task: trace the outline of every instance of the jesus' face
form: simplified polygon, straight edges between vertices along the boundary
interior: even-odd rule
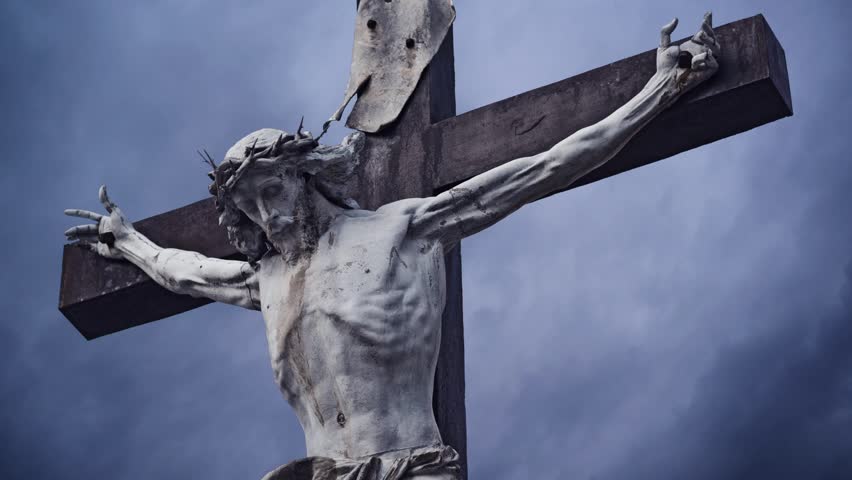
[[[256,166],[247,170],[234,187],[232,197],[237,207],[253,222],[262,228],[270,242],[278,248],[285,247],[289,240],[298,238],[300,225],[306,220],[307,210],[307,196],[305,179],[290,168],[274,166]]]

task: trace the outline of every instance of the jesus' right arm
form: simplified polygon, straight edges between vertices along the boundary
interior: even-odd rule
[[[258,276],[255,268],[248,262],[207,257],[197,252],[161,247],[137,231],[108,197],[105,188],[101,186],[100,199],[109,214],[104,215],[82,210],[65,210],[66,214],[96,221],[97,225],[91,224],[74,227],[65,232],[69,239],[75,240],[108,258],[128,260],[144,271],[150,278],[163,287],[175,293],[207,298],[216,301],[256,310],[260,310]],[[110,234],[115,239],[110,243],[103,241],[103,234]]]

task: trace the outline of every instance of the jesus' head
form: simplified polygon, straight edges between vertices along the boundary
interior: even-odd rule
[[[344,190],[357,165],[357,154],[363,144],[363,135],[359,133],[348,135],[340,145],[322,146],[308,133],[300,130],[295,135],[273,129],[262,129],[247,135],[228,150],[222,163],[210,175],[214,181],[209,190],[215,195],[220,214],[219,223],[227,228],[230,242],[251,260],[257,260],[270,250],[274,250],[292,259],[314,247],[323,227],[318,210],[324,205],[328,209],[347,209],[358,208],[357,202],[345,195]]]

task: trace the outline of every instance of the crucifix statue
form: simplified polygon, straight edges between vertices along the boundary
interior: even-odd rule
[[[100,199],[107,213],[67,209],[67,214],[96,222],[69,228],[63,276],[61,307],[88,339],[216,301],[260,311],[264,320],[274,378],[304,430],[308,457],[272,470],[265,479],[458,479],[466,477],[460,300],[460,242],[537,199],[737,133],[791,113],[782,51],[761,16],[741,21],[717,33],[707,13],[697,33],[684,42],[671,42],[677,19],[662,27],[659,47],[651,54],[642,55],[459,117],[453,117],[451,24],[454,14],[450,0],[366,1],[360,2],[352,74],[345,99],[360,96],[348,124],[357,130],[338,145],[326,146],[301,126],[292,133],[271,129],[256,130],[234,144],[219,162],[207,155],[215,207],[205,201],[134,226],[101,186]],[[110,287],[87,296],[78,284],[100,281],[97,266],[127,260],[126,274],[112,269]],[[119,312],[85,305],[116,294],[111,301],[154,303],[121,320]],[[588,112],[573,111],[569,99],[588,92]],[[153,284],[172,293],[128,292],[125,288]],[[195,231],[192,242],[169,226]]]

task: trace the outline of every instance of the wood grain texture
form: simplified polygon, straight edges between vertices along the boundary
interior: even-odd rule
[[[432,144],[440,148],[437,185],[445,188],[513,159],[533,155],[543,151],[582,128],[600,121],[638,93],[655,71],[656,50],[652,50],[507,99],[437,123],[428,129]],[[716,31],[723,49],[719,72],[709,81],[684,97],[674,106],[660,115],[644,129],[613,159],[574,184],[571,188],[599,180],[756,127],[793,114],[784,51],[763,17],[759,15],[718,27]]]
[[[468,478],[467,454],[464,343],[462,271],[461,244],[445,255],[447,296],[442,322],[441,351],[436,371],[433,398],[433,410],[444,442],[454,447],[460,454],[463,478]]]
[[[405,198],[431,196],[434,192],[437,159],[434,155],[438,150],[427,143],[430,139],[423,134],[433,123],[455,115],[455,87],[453,41],[453,32],[451,28],[438,52],[423,74],[414,93],[405,106],[398,122],[376,134],[368,134],[366,138],[364,162],[359,167],[359,188],[356,198],[363,207],[373,209],[390,202]],[[445,254],[447,301],[442,319],[442,331],[440,351],[435,377],[433,400],[433,409],[444,443],[453,446],[460,454],[464,478],[467,478],[467,460],[464,367],[464,351],[460,246]]]

